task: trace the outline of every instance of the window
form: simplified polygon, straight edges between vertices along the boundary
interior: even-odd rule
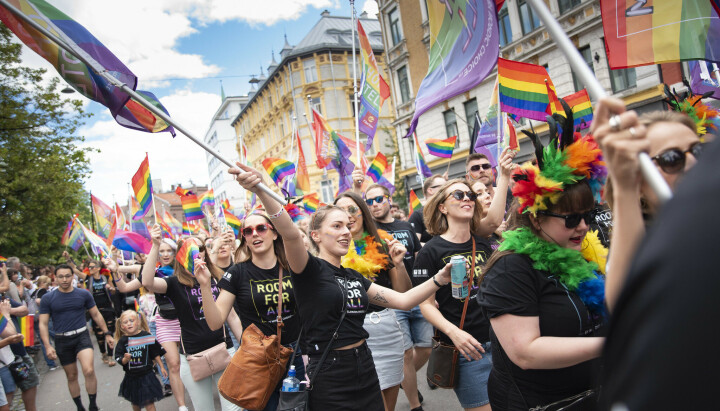
[[[593,63],[592,58],[592,54],[589,46],[586,46],[578,50],[586,63],[593,73],[594,73]],[[573,71],[573,81],[576,92],[584,88],[584,84],[579,80]]]
[[[332,181],[330,180],[321,180],[321,202],[328,204],[332,204],[334,197]]]
[[[303,61],[303,66],[305,78],[305,83],[313,82],[317,81],[317,72],[315,62],[313,58]]]
[[[404,67],[399,68],[397,72],[398,82],[401,99],[401,102],[404,103],[408,102],[410,99],[409,81],[407,71],[407,66],[402,66]]]
[[[261,147],[261,153],[266,151],[266,136],[262,136],[260,139]]]
[[[217,144],[218,143],[217,132],[215,131],[210,138],[208,142],[208,145],[212,146],[210,147],[215,147]]]
[[[560,14],[563,14],[581,3],[581,0],[558,0],[559,10],[560,10]]]
[[[448,110],[443,113],[447,138],[457,135],[457,131],[456,116],[454,110]]]
[[[626,69],[622,69],[610,70],[610,75],[613,93],[616,93],[636,86],[636,73],[634,68],[628,68]]]
[[[529,5],[527,4],[525,0],[520,0],[518,3],[520,13],[521,23],[523,34],[527,34],[535,29],[540,26],[540,22]]]
[[[510,20],[509,15],[507,8],[507,3],[505,3],[498,14],[499,34],[499,42],[501,47],[507,44],[512,41],[512,33]]]
[[[270,109],[272,109],[273,105],[272,98],[271,94],[270,96],[269,94],[267,99],[269,108]]]
[[[218,166],[220,162],[216,157],[212,157],[209,162],[209,169],[211,172]]]
[[[322,110],[320,97],[314,97],[310,99],[310,107],[311,109],[315,109],[319,114],[323,115]]]
[[[466,119],[466,124],[468,128],[468,134],[472,139],[472,130],[474,126],[475,120],[475,115],[478,111],[477,102],[478,101],[474,98],[464,103],[464,107]]]
[[[391,37],[393,46],[398,44],[402,39],[402,31],[400,25],[399,16],[399,12],[397,8],[395,8],[388,13],[388,17],[390,28]]]

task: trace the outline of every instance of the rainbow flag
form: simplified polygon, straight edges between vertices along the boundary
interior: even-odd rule
[[[307,170],[306,161],[300,138],[298,130],[296,133],[296,142],[298,149],[298,156],[297,167],[295,177],[295,195],[302,195],[305,193],[309,192],[311,188],[308,171]]]
[[[221,201],[221,207],[226,210],[231,211],[232,211],[233,208],[229,202],[228,198]]]
[[[600,2],[606,49],[610,68],[615,69],[662,63],[701,59],[718,62],[720,58],[720,21],[711,1],[703,0],[691,0],[653,1],[649,3],[632,0],[602,0]]]
[[[203,213],[196,195],[190,191],[177,187],[175,192],[180,198],[184,214],[187,221],[198,220],[204,218],[204,214]]]
[[[541,66],[498,58],[499,93],[500,111],[514,114],[518,116],[545,122],[550,101],[547,88],[551,86],[554,91],[554,86],[545,68]]]
[[[262,164],[268,174],[272,179],[276,185],[281,186],[284,179],[290,177],[295,174],[295,165],[289,161],[283,159],[270,157],[262,160]]]
[[[124,214],[120,206],[119,206],[116,201],[115,206],[115,213],[117,218],[116,225],[118,228],[126,230],[128,229],[127,222]]]
[[[82,228],[77,224],[76,224],[74,219],[70,222],[68,222],[68,227],[70,227],[70,230],[66,239],[65,238],[62,244],[71,248],[76,251],[81,247],[84,241],[84,236]]]
[[[161,228],[161,234],[163,238],[165,238],[174,239],[171,227],[166,223],[160,215],[159,213],[156,213],[155,218],[156,222]]]
[[[91,230],[86,228],[85,226],[81,224],[82,229],[85,237],[91,245],[94,253],[100,257],[105,258],[110,256],[110,251],[109,247],[104,239],[97,234]]]
[[[590,127],[593,117],[593,111],[588,93],[586,89],[584,89],[563,98],[570,108],[572,109],[574,122],[574,127],[582,129]]]
[[[23,344],[26,348],[34,345],[35,341],[34,326],[34,314],[30,314],[19,318],[20,322],[20,333],[24,336]]]
[[[4,7],[0,5],[0,20],[27,46],[53,65],[66,82],[82,95],[107,107],[119,125],[147,132],[168,131],[174,134],[174,130],[153,114],[141,107],[119,88],[110,83],[97,73],[107,72],[115,78],[134,90],[137,85],[137,77],[95,37],[82,26],[44,0],[9,0],[8,2],[26,16],[30,17],[60,39],[72,50],[72,55],[59,48],[57,44],[25,22],[17,17]],[[167,112],[150,92],[136,91],[148,98],[153,105],[158,105]],[[73,56],[83,55],[89,63],[87,66]]]
[[[113,209],[98,198],[91,194],[91,203],[93,210],[94,217],[97,227],[98,235],[105,239],[109,237],[111,229],[111,224],[113,219],[114,213]]]
[[[438,157],[451,158],[453,153],[457,136],[453,136],[447,139],[429,139],[425,140],[425,144],[427,145],[429,153]]]
[[[376,184],[379,181],[388,166],[388,162],[386,156],[379,151],[367,171],[367,175],[369,175]]]
[[[198,258],[199,252],[199,244],[197,243],[195,238],[192,237],[185,240],[180,248],[177,252],[176,256],[176,260],[192,275],[194,275],[194,259]]]
[[[313,213],[317,211],[320,202],[317,193],[311,193],[304,196],[302,202],[304,209],[309,213]]]
[[[5,329],[8,323],[8,319],[2,315],[0,313],[0,334]]]
[[[113,246],[120,250],[129,251],[137,253],[142,253],[146,254],[150,252],[152,245],[150,241],[141,234],[134,232],[122,230],[117,230],[112,243]]]
[[[352,152],[338,134],[317,111],[313,108],[313,127],[315,135],[316,148],[316,165],[321,169],[329,166],[336,169],[340,175],[341,181],[346,177],[349,177],[354,169],[354,165],[350,159]]]
[[[194,232],[194,227],[190,224],[188,222],[184,222],[183,224],[182,222],[182,234],[185,235],[192,235]]]
[[[139,307],[138,300],[136,297],[134,300],[134,310],[137,312],[139,312]]]
[[[0,263],[4,263],[7,262],[7,258],[6,258],[2,256],[0,256]]]
[[[422,208],[422,205],[414,190],[411,189],[409,195],[409,202],[410,208],[408,218],[415,211],[416,211]]]
[[[214,191],[212,188],[200,196],[200,204],[202,209],[205,209],[203,208],[208,207],[212,210],[215,206],[215,202]]]
[[[361,92],[359,104],[359,130],[367,135],[367,140],[365,146],[366,151],[370,149],[374,138],[378,123],[381,109],[384,102],[390,95],[390,89],[387,83],[378,70],[377,63],[370,43],[359,18],[357,24],[360,47],[362,66],[362,72],[360,88]]]
[[[416,156],[415,160],[417,169],[419,173],[423,175],[424,177],[428,177],[432,176],[432,172],[429,167],[428,167],[423,154],[422,149],[420,145],[416,134],[413,133],[414,144],[416,149]]]
[[[148,240],[152,240],[148,229],[144,222],[142,220],[138,221],[131,221],[131,231],[139,234]]]
[[[140,208],[139,213],[133,216],[134,219],[138,219],[144,217],[148,212],[152,206],[153,198],[152,199],[153,193],[152,182],[149,167],[149,161],[147,152],[145,158],[141,163],[137,172],[133,175],[131,184],[136,198],[139,203]]]
[[[230,212],[223,209],[222,211],[226,222],[228,226],[230,226],[235,231],[236,235],[238,234],[240,229],[242,225],[242,223],[240,219]]]
[[[167,211],[165,211],[163,220],[167,223],[171,230],[174,235],[178,235],[182,234],[182,224],[176,219]]]

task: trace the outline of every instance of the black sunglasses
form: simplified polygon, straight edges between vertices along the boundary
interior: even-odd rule
[[[581,220],[585,221],[586,225],[590,225],[595,216],[595,212],[596,211],[592,210],[584,213],[577,213],[565,215],[558,214],[547,211],[538,211],[538,214],[548,216],[560,218],[564,219],[566,228],[570,229],[574,229],[579,225]]]
[[[477,164],[470,167],[470,171],[475,172],[479,171],[481,168],[485,170],[492,168],[491,164],[487,163],[482,163],[484,164]]]
[[[675,148],[663,152],[652,158],[665,173],[670,174],[676,174],[685,169],[687,153],[692,153],[695,158],[698,159],[702,153],[703,149],[703,144],[697,143],[687,150],[683,151],[679,149]]]
[[[472,191],[468,191],[456,190],[447,195],[443,201],[447,200],[451,196],[457,200],[462,202],[465,197],[467,197],[470,201],[474,201],[478,198],[478,194]]]
[[[385,195],[380,195],[382,196],[378,196],[371,198],[367,198],[365,201],[368,206],[372,206],[374,203],[381,204],[383,203],[386,197]]]

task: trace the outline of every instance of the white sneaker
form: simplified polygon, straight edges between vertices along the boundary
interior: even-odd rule
[[[185,406],[180,406],[178,409],[178,411],[188,411],[188,408]]]

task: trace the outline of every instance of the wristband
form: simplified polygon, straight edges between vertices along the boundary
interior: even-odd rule
[[[440,288],[443,286],[435,279],[435,275],[433,275],[432,278],[432,280],[437,287]]]
[[[268,215],[268,217],[270,220],[274,220],[280,217],[281,213],[282,215],[283,211],[285,211],[283,207],[281,206],[280,210],[276,213],[271,215]]]

